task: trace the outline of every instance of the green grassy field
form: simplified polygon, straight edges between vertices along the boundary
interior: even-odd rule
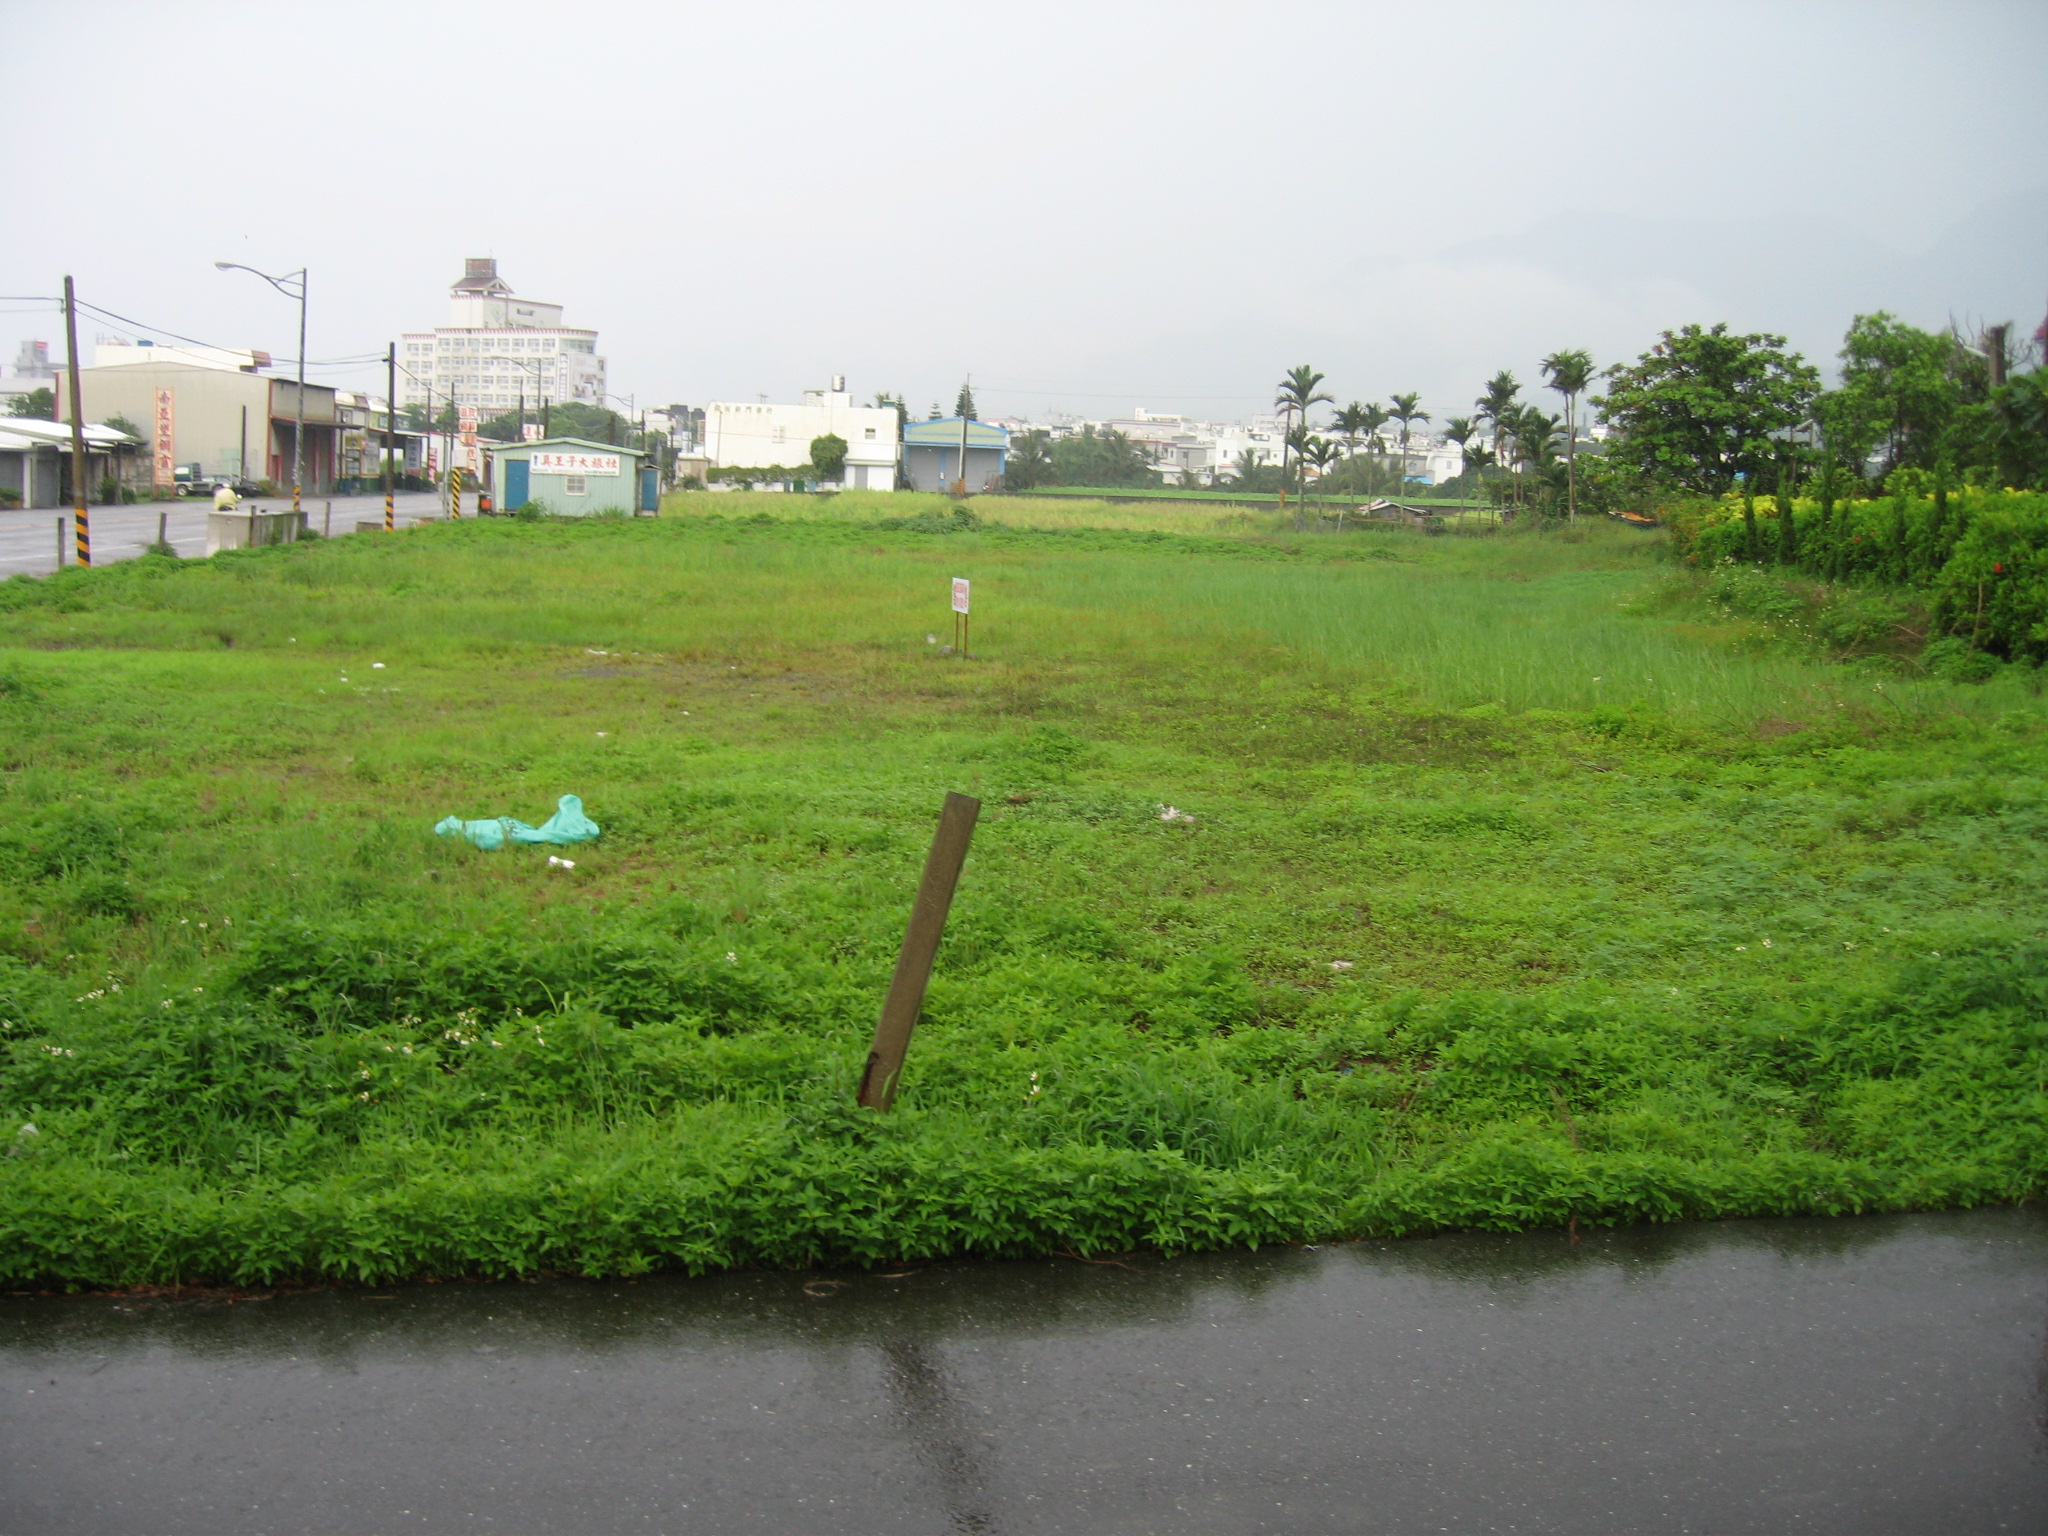
[[[973,528],[939,497],[678,497],[661,521],[461,524],[189,563],[157,558],[0,588],[0,1275],[13,1285],[639,1270],[1266,1242],[1374,1233],[1973,1204],[2035,1196],[2048,1172],[2048,753],[2038,672],[1958,688],[1884,658],[1832,661],[1705,601],[1653,537],[1599,525],[1573,537],[1427,538],[1385,528],[1298,538],[1239,510],[977,499]],[[849,1107],[934,816],[946,789],[979,794],[985,809],[896,1110],[882,1118]],[[606,833],[553,868],[540,848],[485,854],[431,834],[442,815],[543,817],[574,792]],[[975,580],[975,656],[945,655],[949,577]]]

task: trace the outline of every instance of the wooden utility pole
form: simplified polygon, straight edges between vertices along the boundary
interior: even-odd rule
[[[955,793],[947,794],[907,929],[857,1093],[857,1102],[863,1107],[885,1112],[893,1103],[912,1032],[924,1000],[933,963],[980,808],[979,799]]]
[[[396,377],[395,343],[387,343],[387,404],[383,477],[384,505],[384,527],[387,532],[395,531],[395,502],[392,460],[395,449]]]
[[[72,446],[74,506],[77,564],[91,567],[87,476],[88,468],[80,393],[76,307],[73,278],[67,274],[64,279],[64,306],[67,337],[67,364]]]

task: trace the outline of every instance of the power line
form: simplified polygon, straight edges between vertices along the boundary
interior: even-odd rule
[[[250,349],[221,347],[213,343],[203,341],[126,317],[83,301],[78,301],[78,307],[137,330],[171,338],[191,345],[218,351],[245,351]]]

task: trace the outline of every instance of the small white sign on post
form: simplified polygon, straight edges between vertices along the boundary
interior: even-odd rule
[[[951,608],[956,614],[967,614],[970,610],[970,581],[965,578],[952,578]]]

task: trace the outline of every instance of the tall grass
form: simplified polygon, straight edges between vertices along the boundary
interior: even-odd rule
[[[588,1270],[1222,1243],[1457,1225],[1880,1208],[2027,1196],[2047,1179],[2039,925],[2048,905],[2048,769],[2038,701],[2017,674],[1980,689],[1826,667],[1742,624],[1652,600],[1670,571],[1640,535],[1435,540],[1389,529],[1315,537],[1119,525],[967,528],[939,497],[899,521],[732,494],[660,522],[464,525],[185,563],[159,558],[0,587],[0,1275],[25,1282]],[[897,1113],[882,1122],[846,1106],[942,790],[974,791],[985,809]],[[567,871],[517,850],[486,856],[428,830],[445,814],[539,817],[573,791],[607,830]],[[976,660],[942,654],[949,577],[974,579]]]

